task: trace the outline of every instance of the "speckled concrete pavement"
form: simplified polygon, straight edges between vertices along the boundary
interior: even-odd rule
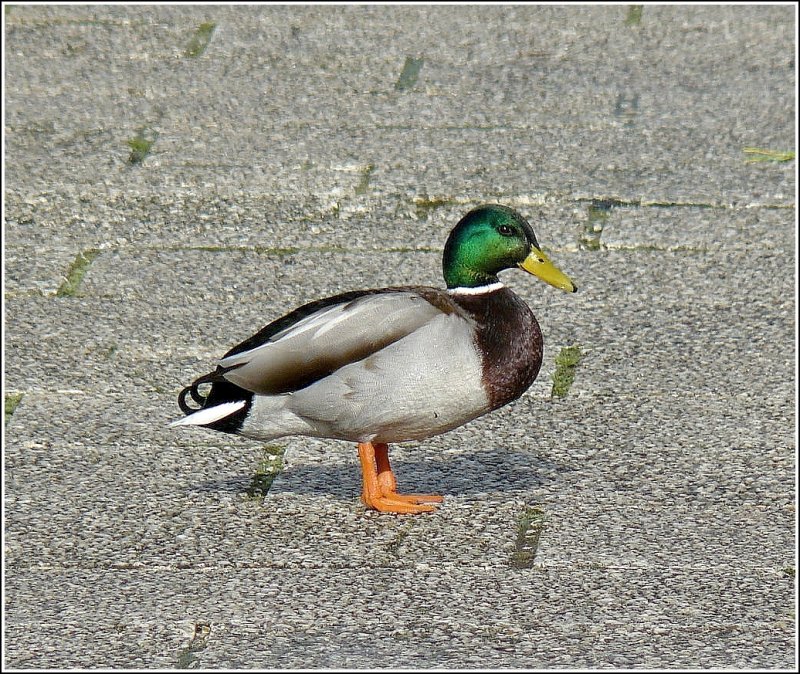
[[[5,666],[15,668],[793,668],[795,661],[795,162],[780,154],[795,150],[796,13],[793,6],[645,6],[641,12],[626,6],[361,7],[5,6]],[[401,517],[370,513],[360,504],[356,449],[346,443],[287,439],[272,446],[206,432],[169,430],[178,390],[230,347],[298,303],[348,289],[418,282],[440,285],[440,253],[448,230],[471,206],[492,200],[512,205],[529,217],[545,247],[581,288],[570,296],[513,271],[503,278],[535,308],[546,337],[546,364],[533,388],[514,405],[441,437],[393,448],[402,487],[443,492],[447,502],[433,516]],[[556,354],[578,344],[583,354],[566,398],[550,397]]]

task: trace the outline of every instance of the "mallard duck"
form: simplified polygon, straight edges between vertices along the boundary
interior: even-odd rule
[[[498,279],[498,272],[518,267],[565,291],[574,292],[577,287],[543,254],[531,226],[518,212],[500,205],[483,205],[468,212],[448,235],[443,254],[444,290],[420,285],[354,291],[311,302],[274,321],[226,353],[214,371],[199,378],[181,391],[177,402],[186,416],[172,426],[198,426],[264,441],[292,435],[344,440],[357,443],[363,479],[362,500],[368,508],[389,513],[419,513],[431,511],[444,499],[438,494],[400,494],[389,462],[388,443],[421,440],[448,431],[519,398],[535,380],[542,362],[543,342],[538,322],[527,305]]]

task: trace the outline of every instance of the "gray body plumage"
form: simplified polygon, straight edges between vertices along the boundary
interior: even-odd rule
[[[423,439],[455,428],[491,410],[490,401],[483,380],[483,363],[475,341],[475,320],[444,292],[429,288],[387,289],[321,308],[279,331],[257,347],[224,357],[220,362],[225,380],[256,394],[238,431],[242,435],[264,441],[288,435],[302,435],[362,442],[396,442]],[[192,425],[192,414],[176,424]]]

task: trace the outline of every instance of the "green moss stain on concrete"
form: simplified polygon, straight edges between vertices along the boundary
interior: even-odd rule
[[[541,534],[545,526],[545,512],[540,506],[527,506],[520,515],[517,528],[517,537],[513,554],[510,563],[511,567],[520,569],[531,568],[533,565]]]
[[[99,256],[100,251],[96,249],[89,249],[79,253],[70,267],[64,280],[56,292],[56,297],[71,297],[76,295],[79,287],[92,262]]]
[[[629,5],[625,21],[625,25],[632,26],[638,26],[641,22],[643,9],[643,5]]]
[[[413,200],[418,220],[427,219],[432,212],[439,208],[451,205],[455,205],[458,203],[456,200],[448,198],[430,197],[425,196],[416,198]]]
[[[768,162],[777,162],[775,163],[787,162],[795,159],[796,153],[792,151],[780,151],[750,147],[746,147],[742,150],[747,156],[747,163]]]
[[[127,141],[127,143],[131,150],[128,160],[128,164],[135,165],[141,164],[149,154],[153,146],[159,135],[157,131],[149,127],[142,127],[133,138]]]
[[[562,348],[556,358],[556,369],[553,375],[553,381],[551,397],[566,397],[574,380],[575,370],[581,359],[581,349],[579,345],[574,345]]]
[[[587,219],[583,227],[579,240],[580,247],[586,250],[596,251],[602,249],[601,237],[610,213],[611,208],[618,204],[612,200],[607,200],[593,199],[589,205],[587,211]]]
[[[368,189],[371,176],[375,169],[374,165],[370,164],[361,169],[361,178],[355,189],[355,195],[365,195]]]
[[[185,56],[191,58],[196,58],[202,55],[209,45],[216,27],[216,23],[210,22],[203,22],[197,29],[190,41],[185,51]]]
[[[254,475],[249,486],[245,491],[246,497],[251,500],[262,501],[268,492],[274,480],[283,468],[283,458],[285,451],[284,447],[276,445],[265,445],[262,449],[261,456]]]
[[[619,93],[615,101],[614,116],[623,120],[625,128],[632,128],[640,110],[639,103],[639,94],[634,92]]]
[[[387,544],[387,551],[393,556],[397,556],[403,544],[411,532],[412,522],[408,522],[398,530],[395,538]]]
[[[194,669],[199,658],[197,654],[205,648],[207,644],[207,639],[211,632],[210,623],[200,622],[195,624],[194,629],[194,633],[188,646],[181,651],[178,656],[177,669]]]
[[[253,246],[212,245],[199,245],[197,246],[179,246],[163,248],[166,250],[186,250],[207,252],[214,253],[230,253],[234,252],[245,253],[255,253],[261,255],[272,255],[280,257],[293,255],[299,253],[301,249],[296,247],[275,247]]]
[[[23,398],[24,393],[10,393],[5,395],[5,411],[4,422],[7,423],[13,414]]]
[[[441,255],[443,250],[441,248],[419,247],[417,248],[402,246],[400,247],[396,247],[380,249],[377,252],[388,253],[433,253]]]
[[[408,56],[406,59],[401,73],[395,85],[395,89],[399,91],[405,91],[412,88],[416,83],[421,69],[424,63],[424,58],[416,58]]]

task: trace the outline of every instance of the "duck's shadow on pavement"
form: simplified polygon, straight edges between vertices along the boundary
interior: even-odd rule
[[[522,491],[536,488],[559,479],[562,474],[575,471],[575,467],[541,458],[529,453],[496,448],[491,448],[476,452],[468,457],[461,455],[443,456],[436,461],[427,457],[418,461],[411,459],[392,459],[392,467],[397,478],[399,492],[424,492],[463,495],[491,492]],[[358,463],[322,462],[314,464],[286,465],[269,491],[286,493],[309,494],[319,493],[348,499],[361,490],[361,477]],[[223,492],[246,493],[254,483],[254,475],[241,474],[234,477],[206,481],[193,485],[191,492]]]

